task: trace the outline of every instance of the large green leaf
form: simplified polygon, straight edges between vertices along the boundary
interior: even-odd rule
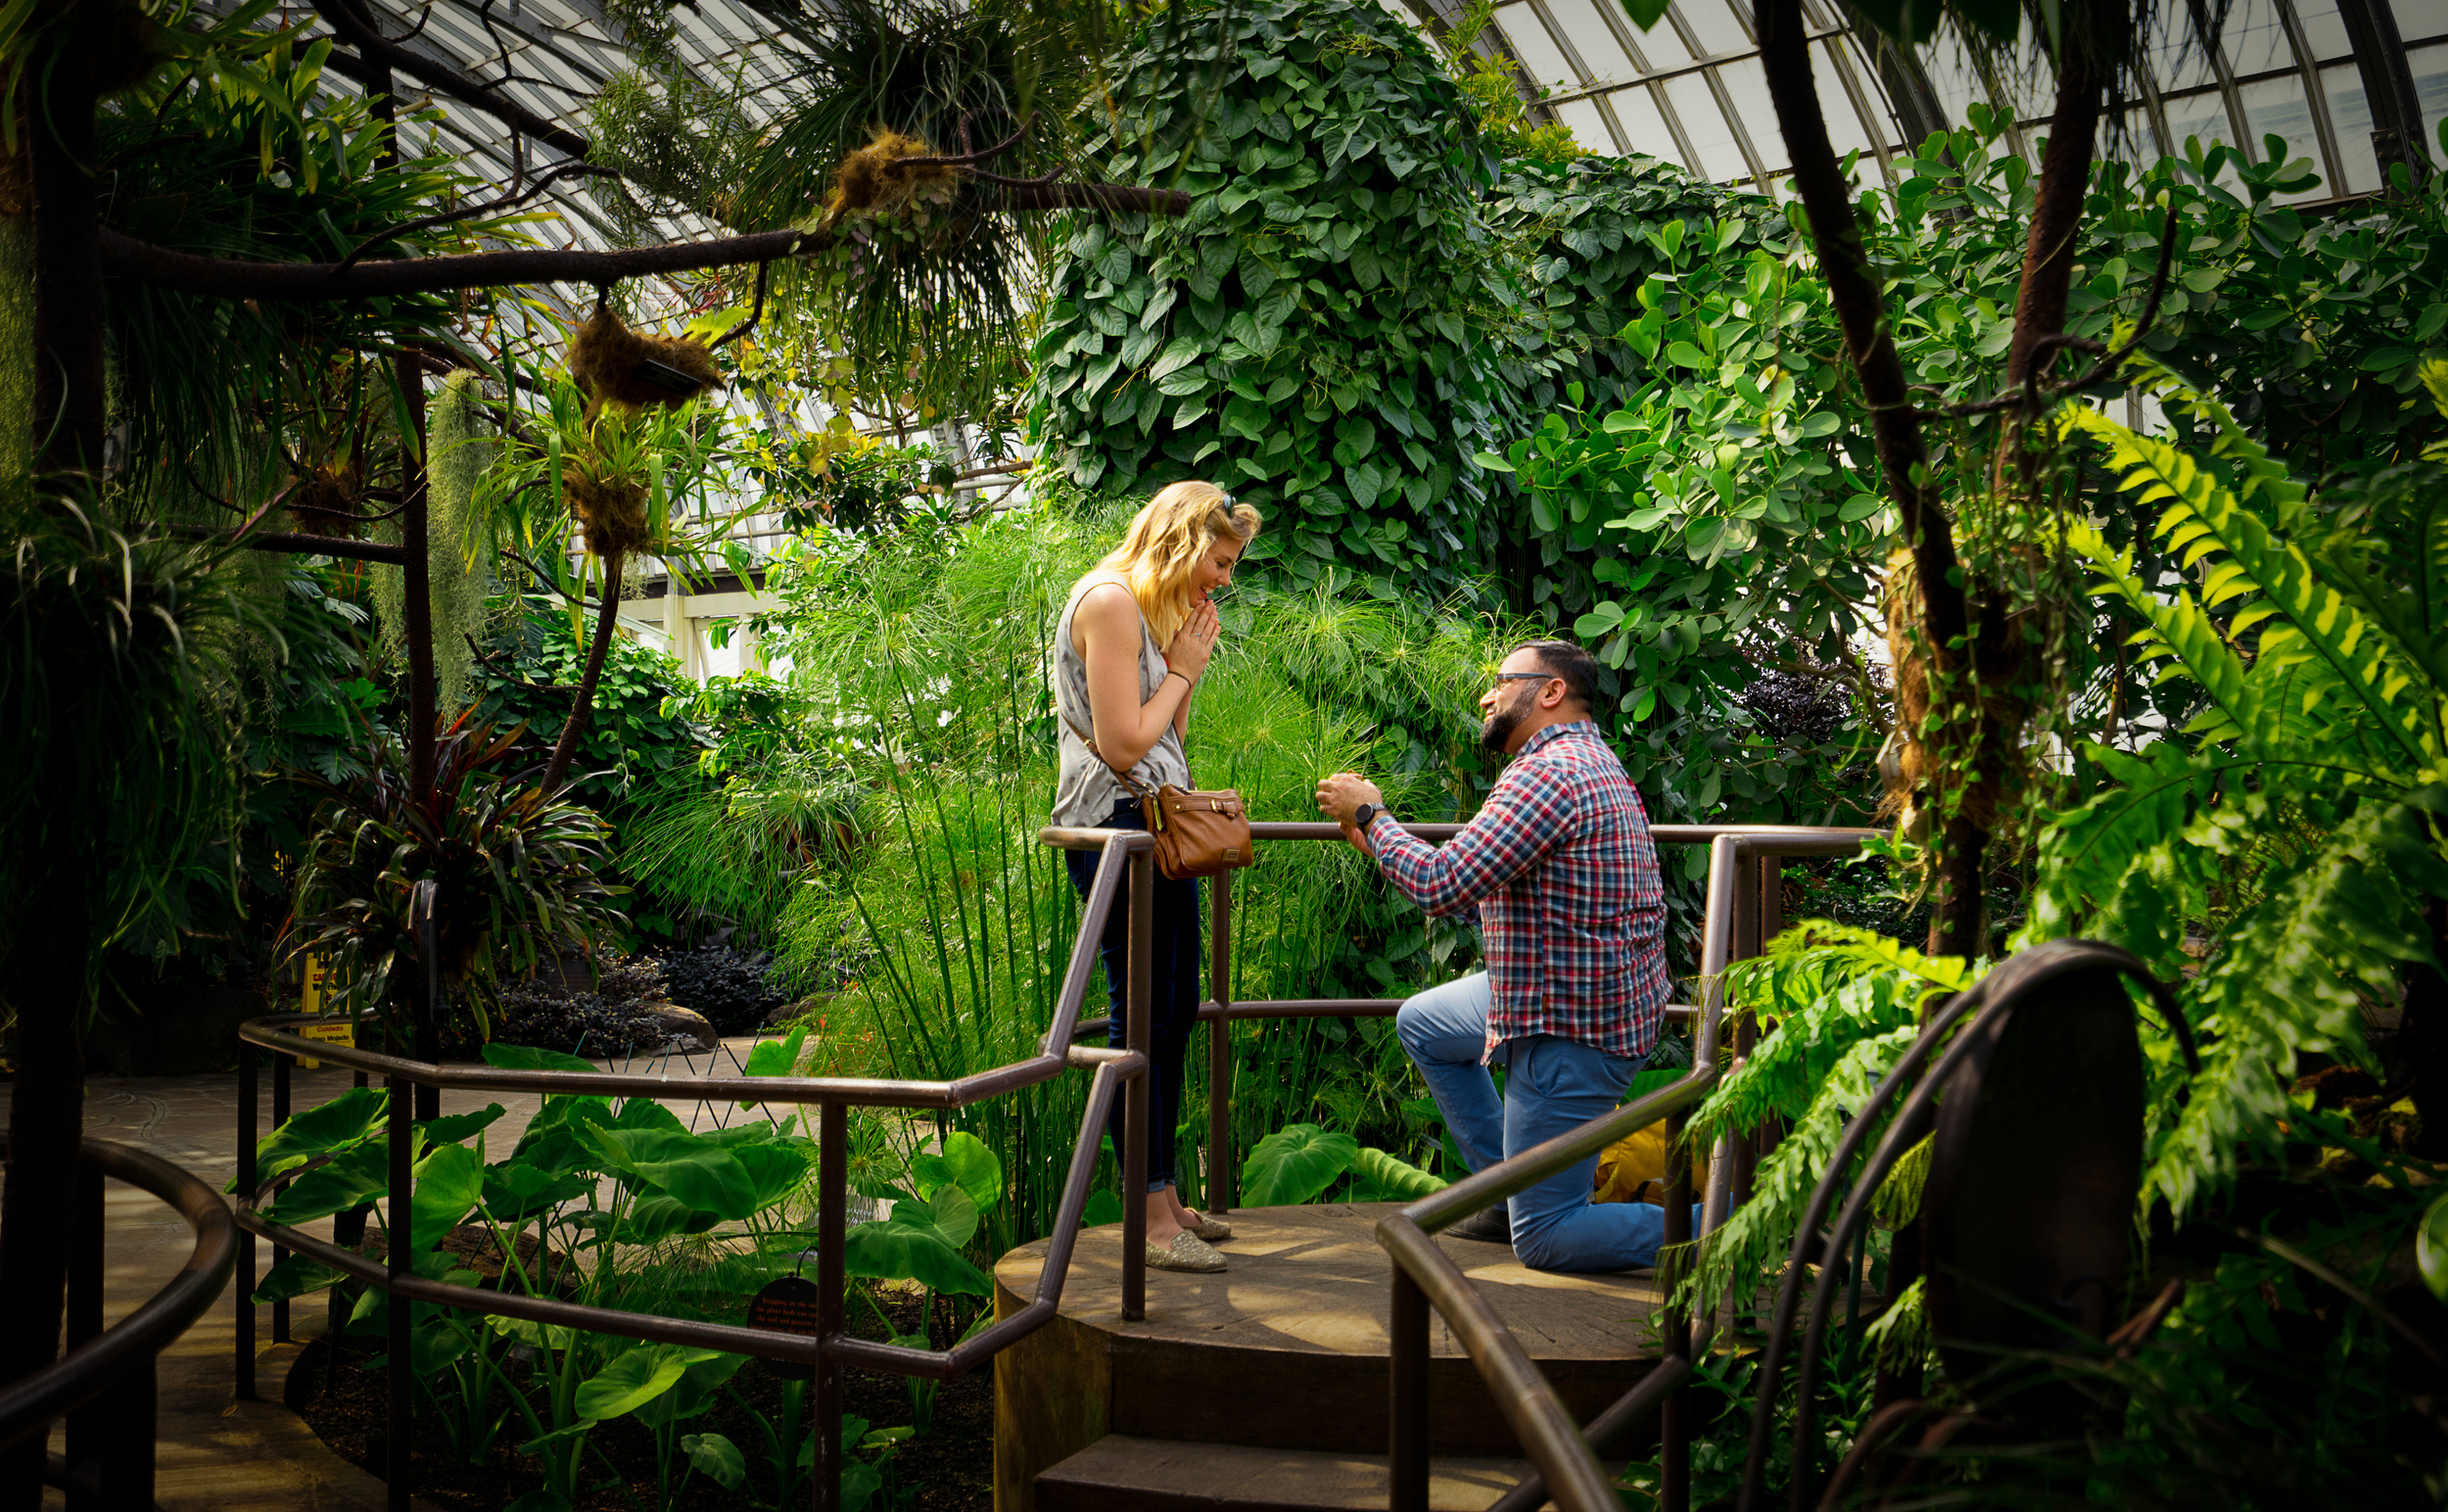
[[[1366,1188],[1362,1200],[1412,1202],[1444,1188],[1449,1182],[1406,1162],[1385,1151],[1371,1147],[1362,1147],[1356,1151],[1351,1167],[1353,1173]]]
[[[763,1143],[732,1147],[730,1152],[746,1173],[750,1184],[749,1204],[752,1211],[763,1211],[778,1205],[802,1189],[808,1181],[813,1147],[797,1143]]]
[[[954,1131],[943,1142],[941,1153],[921,1154],[912,1160],[910,1170],[918,1197],[928,1199],[947,1184],[958,1184],[980,1209],[990,1208],[1002,1199],[1004,1175],[1000,1161],[983,1140],[965,1131]]]
[[[473,1150],[451,1143],[437,1147],[414,1169],[415,1179],[411,1202],[415,1243],[421,1248],[437,1245],[482,1199],[485,1172]]]
[[[342,1279],[342,1273],[295,1252],[283,1255],[270,1269],[252,1297],[253,1302],[259,1304],[306,1295],[329,1286]]]
[[[661,1428],[699,1415],[711,1406],[719,1390],[747,1364],[749,1356],[707,1349],[688,1349],[682,1378],[673,1390],[635,1410],[639,1421],[650,1427]]]
[[[848,1275],[893,1280],[916,1281],[935,1291],[981,1297],[992,1296],[991,1280],[960,1252],[959,1247],[934,1222],[932,1211],[913,1203],[900,1203],[884,1220],[852,1225],[845,1237],[845,1270]]]
[[[1294,1124],[1263,1137],[1246,1161],[1242,1177],[1243,1205],[1257,1207],[1311,1203],[1350,1167],[1360,1147],[1351,1135],[1307,1124]]]
[[[632,1348],[613,1358],[601,1371],[578,1385],[573,1405],[584,1417],[603,1421],[629,1414],[671,1390],[681,1381],[694,1351],[674,1345],[651,1345]]]
[[[743,1454],[730,1439],[720,1434],[709,1434],[683,1436],[680,1442],[693,1469],[715,1482],[729,1491],[737,1491],[746,1480],[746,1463]]]
[[[483,1046],[482,1057],[488,1063],[504,1068],[542,1070],[559,1070],[600,1074],[604,1067],[578,1057],[545,1048],[492,1042]]]
[[[479,1111],[447,1115],[412,1125],[426,1145],[457,1144],[464,1141],[503,1117],[506,1112],[502,1105],[495,1103]]]
[[[678,1128],[593,1128],[588,1129],[587,1137],[611,1169],[654,1188],[689,1207],[726,1219],[743,1219],[756,1209],[756,1186],[736,1154]]]
[[[388,1098],[382,1089],[356,1087],[322,1105],[297,1113],[258,1144],[259,1178],[270,1178],[318,1155],[332,1154],[383,1134]],[[235,1179],[226,1190],[235,1191]]]
[[[387,1185],[387,1143],[362,1143],[343,1150],[328,1162],[298,1177],[269,1209],[268,1216],[276,1223],[292,1227],[357,1206],[382,1195]]]
[[[593,1187],[588,1180],[515,1159],[489,1165],[484,1172],[483,1201],[487,1211],[496,1220],[509,1223],[590,1193]]]

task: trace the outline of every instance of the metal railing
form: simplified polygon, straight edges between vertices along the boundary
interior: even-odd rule
[[[241,1274],[235,1346],[238,1395],[255,1395],[254,1243],[257,1236],[399,1298],[574,1329],[748,1355],[812,1368],[811,1414],[819,1425],[839,1420],[845,1366],[942,1381],[959,1375],[1051,1321],[1059,1309],[1112,1098],[1123,1096],[1122,1190],[1145,1190],[1152,983],[1150,951],[1134,948],[1126,990],[1126,1049],[1090,1048],[1072,1042],[1107,1028],[1109,1018],[1080,1019],[1103,933],[1126,874],[1131,881],[1130,939],[1142,948],[1153,938],[1153,839],[1143,831],[1048,827],[1039,838],[1057,847],[1100,854],[1050,1026],[1030,1058],[951,1081],[727,1076],[692,1078],[435,1063],[301,1037],[307,1015],[265,1016],[241,1025],[237,1227]],[[571,1094],[817,1107],[817,1332],[800,1335],[627,1311],[416,1277],[411,1268],[410,1085],[494,1093]],[[847,1113],[852,1107],[945,1110],[1040,1085],[1074,1067],[1091,1073],[1089,1094],[1036,1289],[1022,1307],[950,1349],[929,1351],[852,1338],[843,1330]],[[259,1112],[258,1048],[275,1053],[275,1117],[287,1115],[287,1066],[303,1056],[384,1080],[389,1091],[388,1245],[381,1260],[273,1222],[260,1211],[273,1191],[305,1168],[264,1180],[256,1166]],[[1229,1023],[1237,1018],[1390,1016],[1403,999],[1231,1000],[1231,878],[1211,885],[1210,999],[1199,1011],[1210,1027],[1208,1205],[1229,1212],[1232,1175]],[[410,1492],[410,1308],[390,1308],[387,1460],[390,1506],[404,1512]],[[1861,832],[1665,826],[1652,830],[1660,845],[1719,843],[1712,868],[1711,920],[1719,918],[1719,894],[1735,887],[1731,867],[1720,842],[1736,836],[1789,838],[1791,854],[1825,854],[1857,845]],[[1145,1205],[1123,1203],[1120,1313],[1134,1321],[1146,1313]],[[813,1500],[820,1512],[839,1506],[839,1435],[818,1433]],[[1712,922],[1710,939],[1757,949],[1762,920],[1775,917],[1772,885],[1736,912],[1751,927],[1745,940]],[[1254,839],[1341,842],[1334,824],[1253,824]],[[1519,1163],[1509,1162],[1457,1187],[1491,1201],[1502,1193],[1482,1184]],[[1450,1318],[1469,1306],[1467,1281],[1438,1296]],[[1448,839],[1461,825],[1406,826],[1429,840]],[[1542,1472],[1564,1462],[1524,1436]],[[1694,1102],[1707,1083],[1696,1074],[1676,1084]],[[275,1306],[275,1335],[286,1337],[285,1302]],[[1715,1050],[1715,1016],[1705,1015],[1703,1030]]]
[[[44,1482],[68,1491],[71,1506],[110,1512],[154,1512],[158,1359],[215,1300],[232,1274],[236,1232],[229,1210],[209,1185],[158,1156],[116,1143],[87,1137],[81,1141],[71,1212],[66,1316],[68,1351],[51,1365],[0,1388],[0,1450],[17,1449],[66,1416],[65,1454],[47,1454]],[[194,1246],[176,1277],[120,1322],[103,1327],[105,1178],[133,1185],[176,1208],[193,1233]]]

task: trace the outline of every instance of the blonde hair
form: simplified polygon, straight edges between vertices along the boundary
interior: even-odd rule
[[[1192,576],[1198,560],[1213,541],[1229,536],[1246,544],[1261,527],[1260,513],[1206,481],[1182,481],[1161,490],[1134,517],[1120,545],[1098,564],[1099,570],[1110,570],[1125,580],[1159,646],[1167,644],[1190,615],[1193,600]]]

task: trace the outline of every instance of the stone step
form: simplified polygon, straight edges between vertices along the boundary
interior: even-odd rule
[[[1374,1241],[1374,1225],[1394,1205],[1323,1205],[1231,1212],[1237,1238],[1219,1244],[1232,1268],[1212,1276],[1149,1271],[1145,1319],[1119,1318],[1119,1225],[1083,1232],[1058,1316],[997,1360],[997,1484],[999,1512],[1028,1512],[1038,1476],[1112,1435],[1129,1440],[1315,1453],[1357,1464],[1384,1452],[1388,1435],[1388,1312],[1391,1261]],[[1503,1319],[1578,1422],[1592,1419],[1655,1369],[1658,1351],[1652,1319],[1661,1301],[1650,1273],[1570,1277],[1528,1270],[1506,1247],[1446,1238],[1439,1241]],[[1505,1462],[1520,1449],[1483,1381],[1441,1319],[1432,1319],[1428,1384],[1431,1442],[1446,1455]],[[1012,1252],[996,1267],[997,1315],[1008,1315],[1036,1295],[1043,1243]],[[1632,1454],[1655,1431],[1653,1419],[1619,1447]]]
[[[1385,1455],[1190,1442],[1116,1434],[1108,1437],[1041,1473],[1035,1483],[1035,1506],[1042,1512],[1373,1512],[1389,1505],[1389,1474]],[[1435,1456],[1431,1462],[1430,1507],[1436,1512],[1483,1512],[1530,1471],[1527,1460],[1489,1457]]]

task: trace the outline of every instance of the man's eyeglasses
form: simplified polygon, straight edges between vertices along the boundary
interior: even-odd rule
[[[1546,681],[1553,679],[1556,675],[1543,672],[1500,672],[1494,675],[1494,681],[1499,684],[1508,681],[1522,680]]]

